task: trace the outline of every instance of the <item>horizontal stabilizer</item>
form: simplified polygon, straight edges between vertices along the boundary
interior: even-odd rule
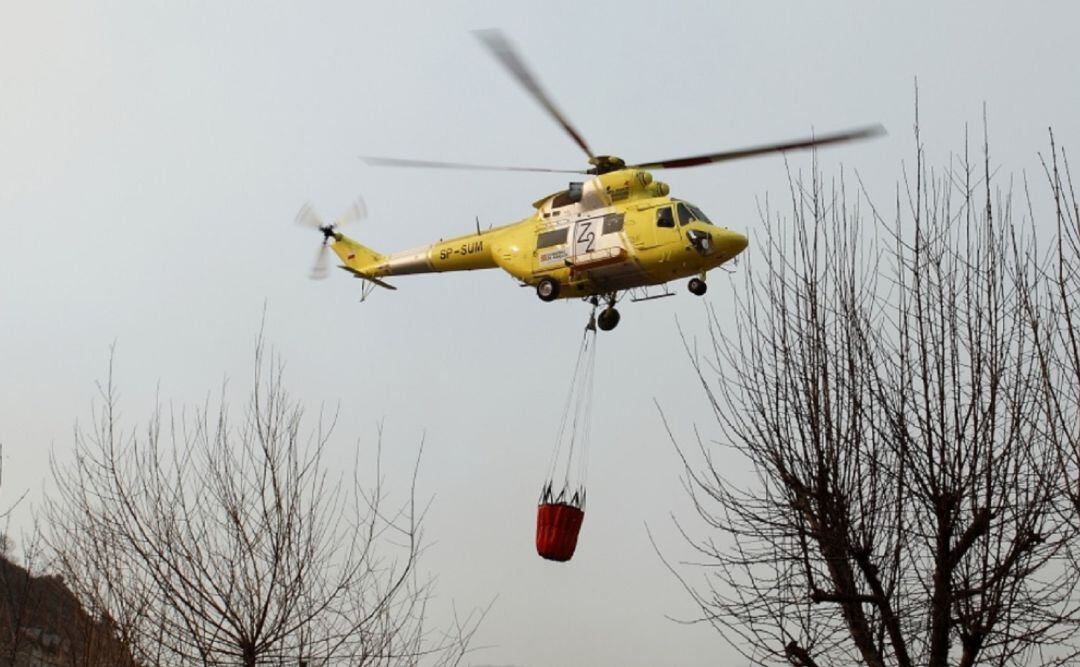
[[[348,266],[342,265],[338,267],[354,276],[354,277],[365,280],[384,288],[391,290],[396,290],[397,288],[375,277],[363,273]]]

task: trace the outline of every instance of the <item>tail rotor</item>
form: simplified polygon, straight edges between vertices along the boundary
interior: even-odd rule
[[[336,238],[336,230],[340,227],[358,222],[367,217],[367,208],[362,198],[357,198],[343,213],[330,224],[325,224],[310,202],[305,203],[296,216],[295,221],[297,225],[317,230],[323,234],[323,241],[318,251],[309,277],[314,280],[323,280],[328,276],[328,250],[331,239]]]

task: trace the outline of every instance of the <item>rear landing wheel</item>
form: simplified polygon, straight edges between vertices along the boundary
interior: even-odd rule
[[[597,324],[600,329],[604,331],[610,331],[616,327],[620,320],[620,313],[612,306],[610,306],[601,311],[597,319]]]
[[[699,278],[694,278],[689,281],[688,286],[689,291],[694,295],[701,296],[705,294],[707,290],[707,283]]]
[[[548,302],[555,300],[559,294],[559,283],[549,277],[544,277],[537,285],[536,289],[538,297],[543,301]]]

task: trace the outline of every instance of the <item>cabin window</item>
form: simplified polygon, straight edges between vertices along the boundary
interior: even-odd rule
[[[673,228],[675,226],[672,211],[670,207],[657,208],[656,219],[657,227]]]
[[[566,243],[569,229],[567,226],[559,229],[544,232],[539,234],[537,240],[537,249],[549,247]]]
[[[623,231],[624,215],[620,214],[611,214],[604,217],[602,230],[602,234],[608,234]]]

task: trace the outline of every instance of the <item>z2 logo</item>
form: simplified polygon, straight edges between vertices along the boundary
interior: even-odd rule
[[[595,248],[596,232],[594,232],[597,220],[578,221],[575,237],[575,255],[580,255],[593,252]]]

